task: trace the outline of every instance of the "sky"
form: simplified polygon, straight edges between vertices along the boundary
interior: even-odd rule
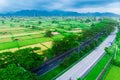
[[[71,11],[82,13],[91,12],[111,12],[113,13],[120,14],[120,0],[0,0],[0,13],[4,13],[13,11],[26,10],[49,10],[47,11],[56,10]]]

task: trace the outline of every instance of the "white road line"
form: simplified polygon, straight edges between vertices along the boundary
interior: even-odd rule
[[[105,51],[104,49],[105,47],[109,47],[111,45],[106,45],[106,43],[113,42],[116,36],[116,34],[118,30],[117,27],[114,32],[110,33],[113,35],[109,35],[105,40],[106,41],[104,41],[96,48],[98,49],[91,52],[91,53],[82,60],[75,65],[70,69],[67,71],[62,75],[55,80],[75,80],[80,77],[83,77],[85,73],[87,73],[90,69],[90,68],[94,66],[94,63],[95,65],[97,61],[104,55]]]

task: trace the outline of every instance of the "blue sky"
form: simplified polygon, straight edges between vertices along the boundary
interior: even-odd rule
[[[39,10],[61,10],[68,11],[81,12],[85,12],[83,13],[88,12],[110,12],[118,14],[120,14],[120,0],[0,0],[0,12],[8,12],[12,11],[25,10],[27,9],[30,10],[34,9]]]

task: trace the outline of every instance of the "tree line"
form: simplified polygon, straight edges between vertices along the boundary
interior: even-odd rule
[[[82,33],[75,34],[71,34],[67,35],[62,39],[58,40],[58,39],[53,41],[53,43],[52,48],[49,49],[44,52],[44,54],[40,55],[39,55],[33,51],[37,49],[35,48],[31,48],[21,49],[17,51],[13,52],[5,52],[0,54],[0,79],[3,80],[16,80],[14,79],[21,80],[36,80],[39,78],[36,75],[30,72],[33,69],[43,64],[45,61],[46,60],[52,59],[54,57],[58,56],[62,54],[66,51],[75,47],[82,43],[83,41],[87,40],[93,36],[101,32],[102,31],[106,31],[106,35],[110,34],[110,32],[114,30],[114,27],[112,27],[117,25],[117,23],[115,21],[107,19],[105,19],[99,23],[95,24],[92,28],[85,30],[84,29]],[[91,49],[89,45],[85,47],[88,49],[85,49],[77,56],[75,52],[70,59],[71,61],[71,58],[75,58],[76,59],[80,57],[78,56],[83,56],[88,51]],[[90,44],[92,45],[93,47],[96,42]],[[60,64],[63,65],[69,65],[67,64]],[[49,34],[50,32],[48,31],[47,33]]]

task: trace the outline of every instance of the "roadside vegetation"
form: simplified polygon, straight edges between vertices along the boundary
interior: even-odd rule
[[[66,71],[71,67],[73,66],[76,61],[76,63],[81,60],[82,57],[83,59],[83,55],[84,56],[88,53],[89,55],[89,52],[99,45],[114,29],[115,24],[116,26],[116,22],[114,23],[108,23],[110,22],[106,20],[102,22],[97,24],[96,26],[88,30],[87,33],[85,32],[86,34],[83,35],[87,37],[83,38],[85,39],[81,38],[82,39],[78,40],[80,43],[81,40],[81,42],[88,39],[89,38],[90,38],[96,34],[97,33],[99,33],[103,31],[104,29],[106,33],[103,34],[102,37],[98,38],[97,40],[93,40],[91,43],[84,47],[82,51],[78,52],[80,53],[75,52],[70,55],[70,57],[64,59],[62,63],[54,69],[52,70],[40,77],[41,80],[53,79],[53,80],[62,74]],[[109,56],[106,60],[106,58],[107,54],[104,59],[102,60],[106,62],[100,64],[103,64],[103,67],[101,67],[101,70],[104,66],[104,65],[107,61],[108,59],[109,61]],[[74,41],[72,42],[70,43],[75,43],[76,40],[77,42],[77,39],[80,39],[78,38],[75,40],[75,36],[73,40],[73,38],[70,40],[66,40],[69,41]],[[60,50],[58,49],[62,49],[61,48],[59,48],[55,49],[59,51],[59,52],[64,50],[65,51],[64,49]],[[67,44],[69,47],[67,48],[71,49],[69,48],[71,46],[72,45]],[[106,27],[102,27],[102,25],[106,25]],[[65,44],[64,42],[60,44],[64,44]],[[58,42],[62,42],[61,40]],[[63,48],[63,46],[65,46],[65,45],[64,45],[61,47]],[[59,43],[58,45],[61,46]],[[109,27],[108,29],[106,28]],[[66,41],[65,39],[64,41]],[[97,32],[98,31],[100,32]],[[61,72],[62,71],[64,72]],[[53,77],[54,76],[56,77]]]
[[[119,30],[117,34],[115,42],[112,47],[113,48],[108,49],[107,52],[109,54],[113,56],[113,58],[110,65],[108,67],[106,71],[103,75],[101,80],[119,80],[119,78],[120,74],[119,76],[120,70],[120,43],[119,45],[120,41],[120,38],[119,40],[120,36],[120,26],[118,26]]]
[[[17,50],[13,51],[4,52],[0,53],[0,79],[7,79],[14,80],[15,78],[19,80],[39,80],[37,79],[44,80],[49,80],[53,78],[55,76],[62,71],[66,69],[70,66],[88,53],[97,46],[113,31],[114,31],[114,26],[116,26],[116,21],[109,19],[98,20],[98,22],[94,19],[96,18],[88,19],[83,19],[79,18],[75,19],[67,18],[63,19],[59,18],[53,18],[55,17],[48,19],[42,18],[26,18],[29,20],[27,20],[23,18],[2,18],[0,25],[4,29],[0,30],[0,35],[2,36],[0,39],[4,39],[6,40],[1,40],[0,45],[0,50],[6,49],[17,48]],[[58,56],[63,54],[67,51],[71,49],[79,46],[84,42],[92,38],[98,34],[100,34],[100,35],[94,38],[89,44],[87,42],[87,45],[83,45],[83,49],[80,51],[72,53],[69,57],[65,58],[56,68],[45,74],[39,78],[36,74],[30,72],[34,69],[35,69],[46,62]],[[29,47],[24,49],[21,49],[21,47],[30,45],[40,43],[40,44],[48,49],[41,51],[43,53],[41,54],[37,54],[37,50],[40,50],[43,48],[39,47],[32,47],[34,48]],[[52,43],[51,47],[47,47],[47,45],[43,44],[43,42],[47,42],[49,41],[53,42]],[[15,25],[20,27],[17,27],[18,31],[12,30],[15,29]],[[9,29],[5,28],[5,26],[9,26]],[[79,32],[74,32],[79,28],[81,30],[77,30]],[[44,23],[44,19],[46,20]],[[19,35],[20,33],[21,31],[21,35]]]

